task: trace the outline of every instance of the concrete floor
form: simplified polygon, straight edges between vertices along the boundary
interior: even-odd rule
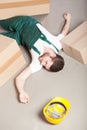
[[[46,71],[42,70],[40,72],[36,73],[29,78],[26,82],[25,86],[25,90],[29,93],[30,97],[30,103],[26,104],[22,104],[18,102],[16,90],[14,84],[14,79],[17,74],[14,75],[5,85],[0,88],[0,130],[58,130],[87,130],[87,116],[86,112],[87,108],[87,100],[86,102],[87,96],[87,65],[84,65],[75,60],[68,56],[63,52],[61,50],[61,55],[64,56],[65,60],[65,65],[64,69],[60,72],[56,73],[50,73]],[[48,15],[36,16],[44,25],[49,31],[55,35],[59,33],[63,24],[63,16],[62,18],[63,13],[67,11],[71,13],[72,15],[72,19],[71,26],[70,30],[72,30],[83,21],[87,20],[87,0],[71,0],[73,1],[67,0],[50,0],[51,3],[50,12]],[[71,103],[71,108],[69,113],[65,120],[58,125],[52,125],[48,123],[44,119],[42,112],[43,107],[47,104],[49,100],[57,96],[60,96],[65,98],[69,100]],[[28,61],[29,63],[29,59],[27,54],[25,50],[22,48],[23,53],[25,57]]]

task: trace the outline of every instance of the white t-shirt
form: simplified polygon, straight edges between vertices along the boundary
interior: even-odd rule
[[[30,65],[31,72],[34,73],[40,70],[41,70],[42,66],[40,63],[41,62],[37,59],[42,55],[43,55],[43,53],[44,47],[48,47],[52,49],[57,53],[58,53],[57,50],[52,46],[54,45],[49,45],[47,42],[40,39],[39,39],[35,42],[34,47],[35,45],[36,49],[37,47],[40,52],[40,55],[32,49],[30,51],[32,57],[32,61]],[[54,44],[59,51],[62,49],[62,44],[61,46],[60,40],[65,36],[62,34],[57,35],[59,36],[54,36],[45,29],[42,25],[38,24],[37,25],[37,26],[40,30],[47,38],[52,44]]]

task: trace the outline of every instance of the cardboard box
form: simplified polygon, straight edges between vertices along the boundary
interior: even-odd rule
[[[84,22],[80,25],[74,30],[70,33],[64,38],[61,40],[61,41],[63,48],[64,52],[75,59],[84,64],[86,64],[87,62],[87,21]]]
[[[28,16],[37,15],[44,14],[48,14],[50,10],[50,4],[49,0],[3,0],[5,1],[0,1],[0,19],[2,19],[14,16],[21,15],[30,15]]]
[[[2,86],[5,82],[6,84],[6,81],[10,79],[13,75],[19,71],[25,66],[26,62],[23,55],[22,54],[21,50],[20,49],[15,40],[2,35],[0,35],[0,86]]]

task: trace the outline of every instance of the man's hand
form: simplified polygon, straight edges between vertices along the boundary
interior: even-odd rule
[[[23,90],[19,95],[19,101],[22,103],[28,103],[29,101],[29,96],[27,94],[27,92],[26,94]]]
[[[66,21],[70,21],[71,19],[71,14],[69,13],[64,13],[64,17]]]

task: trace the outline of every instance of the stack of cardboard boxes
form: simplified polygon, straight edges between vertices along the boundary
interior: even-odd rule
[[[23,55],[22,54],[22,53],[19,46],[17,44],[15,40],[2,35],[0,35],[0,86],[1,86],[16,73],[20,70],[26,65],[26,61]]]

